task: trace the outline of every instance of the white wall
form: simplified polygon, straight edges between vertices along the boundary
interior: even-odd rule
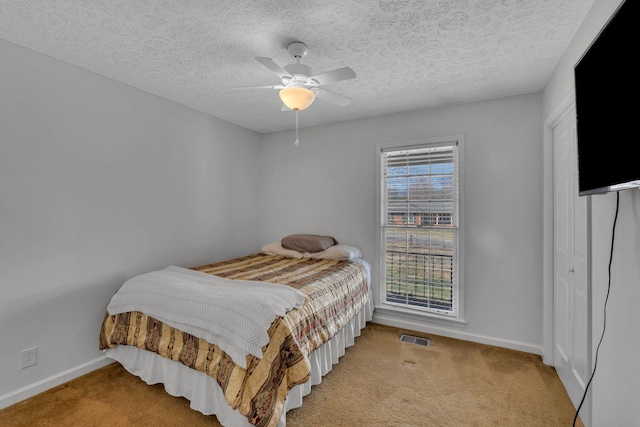
[[[444,326],[424,321],[411,324],[421,330],[540,353],[542,342],[542,140],[541,94],[529,94],[474,103],[424,110],[303,129],[300,133],[300,145],[295,148],[293,132],[274,133],[264,137],[261,213],[261,236],[265,243],[278,240],[290,233],[333,234],[341,243],[356,245],[363,249],[365,259],[375,262],[376,226],[376,193],[375,148],[377,143],[463,134],[465,138],[465,227],[466,327]],[[373,282],[377,287],[378,277],[375,273]]]
[[[260,221],[256,219],[261,135],[0,40],[0,224],[0,400],[6,405],[13,397],[7,395],[43,380],[50,387],[54,376],[99,358],[98,333],[109,299],[123,282],[133,275],[174,264],[189,267],[254,251],[260,248],[255,232]],[[20,349],[38,346],[38,365],[20,370]]]
[[[640,394],[640,365],[637,358],[640,353],[640,236],[640,190],[627,190],[620,193],[620,208],[615,239],[612,270],[611,293],[608,301],[606,334],[600,351],[596,373],[592,385],[592,426],[623,426],[638,425],[637,406]],[[607,291],[609,254],[616,199],[615,194],[592,196],[592,221],[591,225],[592,241],[592,338],[594,354],[603,329],[604,313],[603,309]],[[548,116],[573,89],[573,67],[580,57],[621,2],[620,0],[596,0],[544,90],[544,118]],[[607,146],[614,148],[624,142],[610,142]],[[637,151],[635,140],[626,142],[634,145],[633,149]]]

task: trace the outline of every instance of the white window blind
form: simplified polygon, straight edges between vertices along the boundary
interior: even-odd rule
[[[458,281],[458,233],[459,227],[458,196],[458,147],[456,141],[452,142],[401,148],[381,149],[381,185],[380,206],[383,283],[383,301],[389,304],[446,315],[457,316],[459,292]]]

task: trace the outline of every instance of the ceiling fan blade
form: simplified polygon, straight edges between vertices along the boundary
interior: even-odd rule
[[[315,88],[314,91],[317,97],[334,103],[339,105],[344,106],[348,105],[352,100],[352,99],[345,96],[333,93],[326,90],[325,89]]]
[[[318,83],[318,85],[323,85],[337,82],[349,79],[356,78],[356,73],[352,69],[348,67],[337,69],[329,72],[310,77]]]
[[[233,87],[233,89],[282,89],[286,86],[282,85],[263,85],[261,86],[245,86]]]
[[[265,57],[256,57],[255,59],[263,65],[269,69],[277,75],[282,79],[287,78],[291,79],[292,77],[286,70],[275,63],[271,58]]]

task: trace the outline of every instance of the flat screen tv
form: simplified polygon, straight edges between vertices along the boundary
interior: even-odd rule
[[[577,140],[579,196],[598,194],[624,189],[640,187],[640,144],[638,140],[640,121],[638,111],[640,74],[637,67],[632,65],[637,53],[637,41],[640,27],[639,0],[627,0],[622,3],[578,62],[574,67],[577,124]]]

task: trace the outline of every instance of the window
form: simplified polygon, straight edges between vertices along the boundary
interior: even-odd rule
[[[461,136],[434,140],[379,145],[379,236],[380,242],[381,304],[454,319],[462,319],[459,265],[460,209],[459,203],[460,185],[460,154]]]

